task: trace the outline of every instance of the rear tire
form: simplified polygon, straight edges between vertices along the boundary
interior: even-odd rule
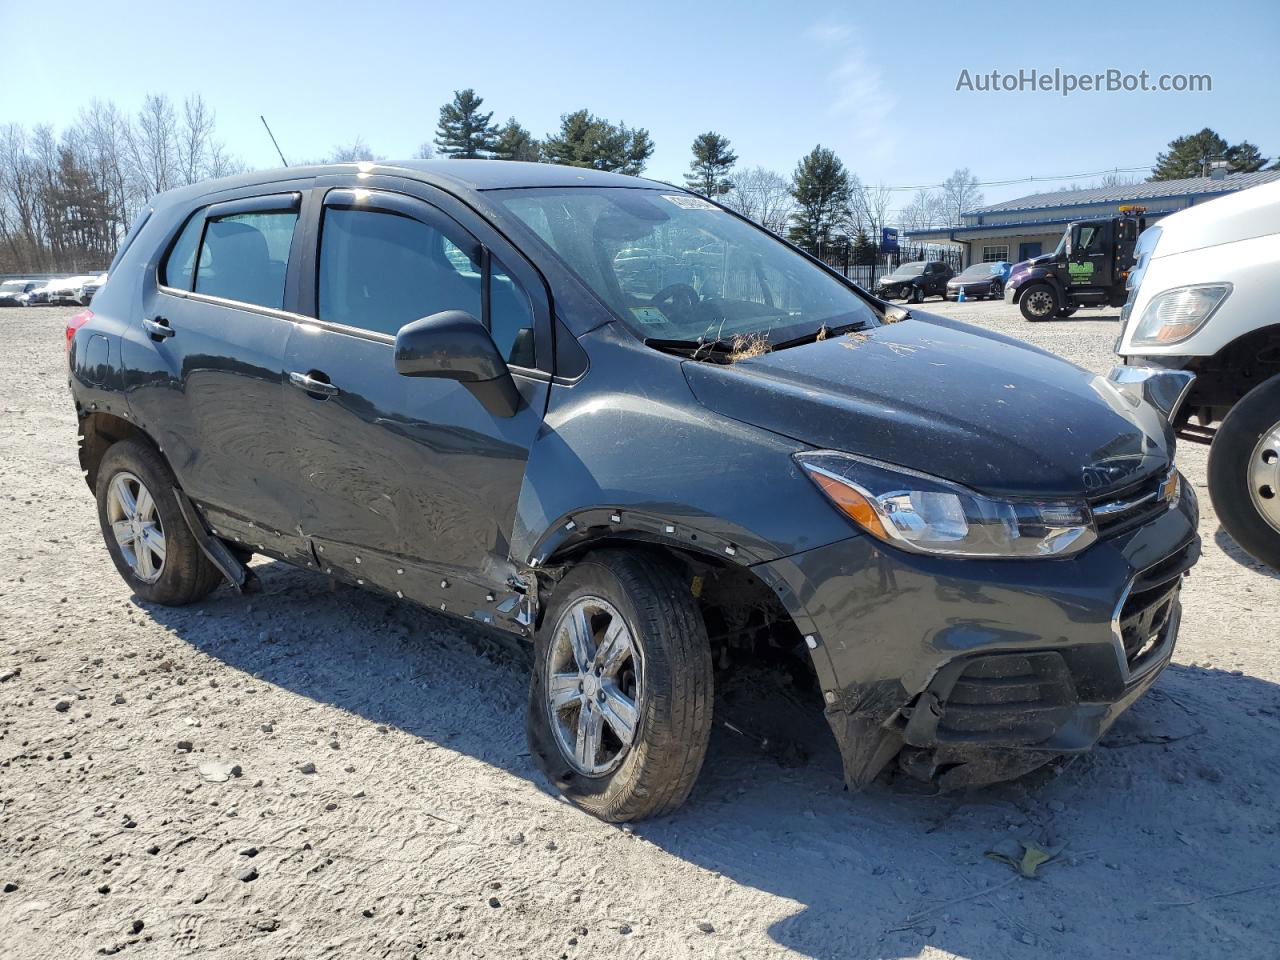
[[[203,552],[188,527],[175,496],[176,479],[162,456],[150,445],[134,438],[116,443],[107,450],[97,471],[96,494],[100,524],[107,548],[120,575],[139,598],[147,602],[173,606],[189,604],[207,596],[224,580],[221,574]]]
[[[1024,319],[1030,322],[1038,322],[1046,320],[1053,316],[1058,308],[1057,298],[1052,287],[1044,283],[1037,283],[1024,290],[1019,299],[1019,308]]]
[[[1238,544],[1252,556],[1276,569],[1280,569],[1280,408],[1280,377],[1273,377],[1250,392],[1231,409],[1218,428],[1209,453],[1208,482],[1211,499],[1223,526]]]
[[[606,821],[623,822],[669,813],[686,801],[703,763],[711,728],[713,692],[712,665],[705,625],[687,583],[660,559],[642,552],[609,550],[591,554],[576,564],[558,585],[536,636],[527,721],[529,747],[541,770],[572,803]],[[630,660],[612,672],[605,664],[622,641],[615,617],[627,634]],[[630,742],[625,742],[616,718],[627,714],[615,706],[618,702],[632,704]],[[574,624],[588,640],[582,653],[574,642]],[[566,741],[576,736],[572,752]]]

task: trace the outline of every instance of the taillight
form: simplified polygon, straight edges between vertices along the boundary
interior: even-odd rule
[[[74,315],[67,321],[66,331],[66,341],[65,350],[69,352],[70,345],[76,331],[86,323],[93,318],[94,314],[91,310],[86,309]]]

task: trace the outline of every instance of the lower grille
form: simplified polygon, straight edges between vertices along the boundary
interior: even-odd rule
[[[1189,547],[1137,575],[1117,615],[1115,624],[1131,674],[1140,672],[1152,662],[1152,657],[1162,646],[1172,622],[1180,591],[1183,574],[1195,560],[1194,553]]]
[[[946,696],[937,725],[937,739],[941,742],[979,741],[987,744],[1032,745],[1048,739],[1061,724],[1078,698],[1066,663],[1058,652],[1028,654],[1003,654],[978,657],[967,664]]]

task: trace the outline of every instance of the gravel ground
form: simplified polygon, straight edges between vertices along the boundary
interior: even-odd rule
[[[63,370],[62,324],[70,309],[0,310],[0,559],[0,956],[33,959],[92,955],[283,957],[928,957],[1275,957],[1280,720],[1280,664],[1275,645],[1280,579],[1250,561],[1220,530],[1204,489],[1205,451],[1186,447],[1181,464],[1202,498],[1205,553],[1184,591],[1185,615],[1175,664],[1091,755],[1012,784],[958,796],[929,796],[894,783],[851,796],[842,789],[838,755],[821,719],[813,716],[809,757],[785,765],[720,727],[691,802],[674,816],[624,829],[597,822],[557,799],[533,772],[522,734],[527,665],[521,650],[462,624],[270,562],[258,565],[266,592],[244,599],[225,588],[191,609],[173,610],[138,604],[111,567],[75,457],[75,422]],[[932,309],[1021,336],[1099,372],[1110,366],[1116,317],[1087,310],[1070,321],[1027,325],[1005,304],[930,304]],[[1018,839],[1063,851],[1029,880],[984,853]]]

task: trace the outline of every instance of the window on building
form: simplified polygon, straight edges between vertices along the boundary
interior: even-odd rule
[[[298,219],[296,211],[234,214],[208,221],[196,266],[195,292],[275,309],[283,308],[286,267],[295,225]]]
[[[990,262],[1007,261],[1009,249],[1008,245],[988,245],[982,247],[982,262]]]

